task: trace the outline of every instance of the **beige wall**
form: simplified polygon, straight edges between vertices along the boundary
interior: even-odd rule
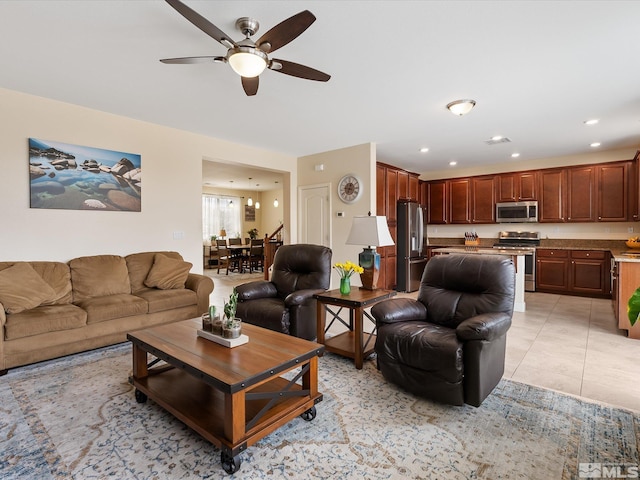
[[[0,190],[0,253],[2,260],[51,260],[66,261],[77,256],[109,253],[122,255],[147,250],[177,250],[194,265],[195,272],[202,270],[202,228],[201,223],[202,159],[212,158],[259,167],[266,165],[289,174],[290,178],[283,187],[283,197],[292,198],[291,188],[296,182],[297,158],[131,119],[56,101],[0,88],[0,154],[2,173],[2,186]],[[35,209],[29,208],[28,137],[141,154],[142,160],[142,212],[117,212]],[[288,224],[292,209],[285,208],[283,214]]]
[[[365,215],[370,211],[375,215],[375,181],[376,149],[374,143],[369,143],[360,145],[303,157],[298,160],[298,178],[299,186],[329,184],[331,193],[330,204],[332,241],[331,246],[333,253],[332,263],[350,260],[357,264],[359,254],[364,246],[345,245],[351,226],[353,215]],[[361,179],[364,189],[361,198],[353,204],[345,204],[339,198],[337,192],[337,184],[344,175],[352,173]],[[338,275],[334,272],[332,276],[332,289],[338,285]],[[360,279],[356,274],[352,279],[352,284],[360,286]],[[315,165],[323,165],[325,169],[316,172]],[[344,212],[346,216],[338,217],[336,212]]]

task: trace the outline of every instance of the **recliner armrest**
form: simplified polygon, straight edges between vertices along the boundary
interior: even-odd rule
[[[277,290],[274,284],[265,280],[259,280],[247,283],[235,287],[238,294],[238,300],[242,302],[243,301],[253,300],[263,298],[273,298],[278,296]]]
[[[287,307],[295,306],[304,304],[308,300],[313,298],[314,295],[327,291],[323,289],[304,289],[302,290],[298,290],[291,293],[285,297],[284,302]]]
[[[464,341],[473,340],[485,340],[490,341],[495,339],[507,332],[511,325],[511,315],[501,312],[493,312],[479,315],[467,319],[460,323],[456,329],[456,334],[459,339]]]
[[[427,312],[426,307],[423,303],[413,299],[407,298],[397,298],[385,300],[374,305],[371,309],[371,314],[376,320],[376,326],[393,323],[407,321],[418,321],[426,319]]]

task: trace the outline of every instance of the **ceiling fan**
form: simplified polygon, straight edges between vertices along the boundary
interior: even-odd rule
[[[226,56],[202,56],[161,59],[160,61],[167,64],[220,63],[229,63],[234,71],[241,76],[243,89],[248,96],[256,95],[259,84],[259,75],[267,68],[271,70],[304,79],[326,82],[330,79],[330,75],[315,69],[289,61],[269,58],[269,54],[289,43],[305,31],[317,18],[307,10],[301,12],[283,21],[269,30],[255,42],[250,38],[258,31],[259,25],[257,20],[247,17],[239,18],[236,22],[236,27],[246,36],[242,41],[236,42],[212,23],[183,3],[178,0],[166,0],[172,7],[194,25],[228,49]]]

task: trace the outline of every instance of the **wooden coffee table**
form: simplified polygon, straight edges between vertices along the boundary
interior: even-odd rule
[[[316,417],[315,404],[322,400],[322,394],[318,392],[318,358],[324,350],[322,345],[248,324],[243,324],[243,333],[249,336],[249,343],[233,348],[228,348],[197,336],[196,330],[202,326],[199,318],[150,328],[130,333],[126,336],[133,343],[133,373],[129,380],[135,386],[135,398],[140,404],[150,398],[221,450],[221,464],[228,473],[235,473],[240,467],[239,453],[299,415],[309,422]],[[292,381],[280,376],[291,371]],[[157,358],[149,364],[148,353]],[[158,365],[160,359],[167,363]]]

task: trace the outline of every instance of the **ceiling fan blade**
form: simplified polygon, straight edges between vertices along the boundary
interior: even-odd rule
[[[214,56],[199,56],[197,57],[184,57],[174,58],[160,59],[160,62],[167,64],[187,64],[210,63],[226,63],[226,57]]]
[[[259,77],[257,76],[255,77],[242,77],[242,85],[245,92],[247,96],[252,96],[257,94],[259,83]]]
[[[293,40],[305,31],[317,18],[309,11],[305,10],[281,22],[262,35],[256,43],[257,47],[267,53],[275,51]]]
[[[306,79],[324,82],[328,81],[331,77],[330,75],[315,69],[303,65],[288,61],[276,59],[273,59],[268,67],[274,71],[304,79]]]
[[[178,0],[166,0],[166,2],[187,19],[187,20],[200,29],[205,33],[219,42],[226,47],[229,48],[236,46],[236,43],[226,34],[208,20],[180,1]]]

